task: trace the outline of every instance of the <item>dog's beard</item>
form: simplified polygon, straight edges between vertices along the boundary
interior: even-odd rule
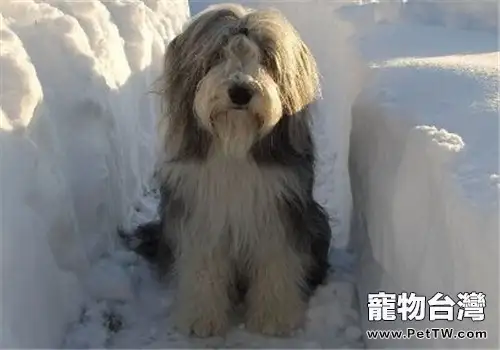
[[[259,121],[258,117],[251,114],[248,110],[244,109],[240,110],[236,109],[231,110],[219,113],[212,117],[212,126],[213,128],[215,152],[219,152],[226,156],[241,158],[245,157],[256,140],[258,136],[259,125]]]

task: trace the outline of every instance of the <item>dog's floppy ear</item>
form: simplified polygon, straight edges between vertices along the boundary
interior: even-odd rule
[[[298,110],[305,108],[316,100],[319,94],[319,79],[316,61],[310,50],[302,40],[300,40],[299,47],[296,54],[296,62],[297,66],[295,83],[297,84],[296,88],[298,92]]]
[[[312,144],[311,133],[310,129],[311,123],[311,112],[315,102],[319,95],[319,80],[316,62],[308,47],[299,39],[299,49],[296,53],[296,63],[295,76],[293,80],[292,89],[294,94],[293,107],[294,113],[289,116],[288,130],[290,142],[295,151],[301,154],[306,154],[311,150]]]
[[[196,92],[197,84],[201,77],[202,67],[197,59],[197,52],[193,52],[192,37],[189,28],[176,37],[168,44],[165,54],[161,85],[162,115],[159,121],[159,135],[164,147],[165,161],[170,161],[192,157],[202,157],[208,148],[206,144],[210,141],[210,137],[206,131],[202,130],[196,122],[194,115],[192,103]]]
[[[294,37],[294,43],[285,51],[281,52],[282,68],[282,77],[280,83],[283,87],[282,92],[282,98],[285,114],[294,115],[298,113],[316,100],[319,95],[319,79],[317,65],[315,60],[311,52],[295,30],[292,27],[289,31],[289,36]]]
[[[173,135],[181,135],[185,127],[185,118],[182,117],[185,108],[180,91],[181,92],[183,88],[182,71],[179,44],[182,39],[180,34],[171,40],[166,49],[164,60],[164,67],[162,77],[162,84],[161,89],[163,113],[162,117],[163,121],[166,125],[163,131],[165,133],[164,137],[168,138]],[[176,148],[180,147],[180,144]]]
[[[167,46],[165,53],[164,60],[164,78],[168,81],[164,82],[167,84],[163,87],[167,90],[171,86],[177,86],[176,83],[178,81],[180,72],[180,66],[182,62],[180,58],[180,43],[182,40],[182,33],[172,39]]]
[[[171,40],[166,49],[164,60],[164,67],[161,79],[161,86],[160,90],[162,103],[162,114],[159,120],[159,126],[160,138],[163,142],[164,150],[167,159],[176,159],[186,152],[186,144],[193,146],[197,145],[201,137],[196,137],[193,143],[186,138],[197,131],[187,132],[193,128],[193,115],[191,101],[192,101],[196,86],[193,82],[195,78],[191,76],[192,72],[186,62],[186,43],[185,31]]]

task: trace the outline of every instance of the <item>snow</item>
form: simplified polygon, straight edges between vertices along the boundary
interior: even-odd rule
[[[138,219],[133,210],[134,205],[140,206],[142,193],[149,185],[154,155],[155,110],[151,96],[146,94],[159,72],[165,36],[179,31],[188,14],[186,1],[169,1],[138,4],[116,1],[63,2],[59,1],[4,1],[0,2],[2,91],[0,102],[0,175],[2,218],[2,347],[47,348],[60,347],[69,322],[77,319],[83,301],[90,296],[126,297],[117,268],[95,265],[103,254],[112,251],[116,244],[116,230],[118,226],[133,227]],[[111,284],[107,287],[102,286],[103,281]]]
[[[472,1],[453,2],[416,0],[400,1],[318,1],[312,2],[244,1],[253,7],[272,5],[282,10],[297,28],[317,58],[322,76],[322,100],[318,103],[315,133],[319,154],[316,196],[334,218],[331,258],[335,271],[311,300],[306,327],[292,338],[270,338],[248,333],[242,325],[231,330],[226,338],[188,339],[173,331],[170,316],[172,290],[142,258],[124,248],[118,239],[117,229],[129,230],[154,217],[157,199],[151,179],[155,155],[155,122],[157,111],[155,96],[148,93],[160,73],[165,44],[179,32],[189,15],[187,0],[98,1],[14,0],[0,2],[0,56],[1,78],[0,109],[0,184],[2,239],[1,348],[159,348],[210,347],[259,348],[464,347],[487,347],[498,343],[498,195],[500,188],[498,164],[498,63],[496,1]],[[431,296],[436,293],[483,292],[487,295],[486,322],[451,324],[457,329],[488,329],[489,342],[401,341],[364,340],[364,330],[376,328],[437,327],[439,323],[368,323],[365,294],[381,290],[394,293],[405,291]],[[190,5],[193,13],[216,1],[192,1]]]
[[[87,304],[82,319],[73,325],[64,347],[69,348],[93,348],[98,347],[121,348],[251,348],[314,348],[323,347],[344,348],[348,347],[357,348],[362,346],[358,312],[354,308],[354,288],[351,282],[335,277],[333,282],[320,289],[312,301],[308,313],[308,318],[305,330],[296,334],[294,338],[272,338],[248,333],[242,324],[236,326],[224,337],[214,337],[205,339],[187,338],[174,331],[170,314],[172,291],[164,284],[158,281],[156,276],[144,261],[137,259],[126,268],[134,286],[134,299],[126,303],[110,299],[103,301],[97,299]],[[117,315],[123,322],[123,327],[118,333],[106,332],[103,323],[103,314]],[[95,338],[100,335],[100,340]]]
[[[410,327],[421,329],[443,326],[458,329],[483,329],[489,332],[488,341],[418,340],[366,340],[367,347],[411,348],[416,347],[448,348],[455,347],[475,348],[498,347],[498,186],[495,182],[499,168],[498,130],[498,57],[497,37],[490,27],[472,26],[472,18],[485,13],[484,24],[488,23],[492,2],[427,2],[410,0],[406,5],[393,3],[388,17],[377,4],[342,8],[343,18],[352,22],[357,31],[353,38],[367,63],[372,67],[372,77],[354,106],[350,156],[350,167],[354,201],[353,246],[360,256],[358,284],[363,329],[399,329]],[[485,322],[392,322],[380,323],[368,322],[366,302],[367,294],[379,291],[391,293],[412,292],[430,297],[439,292],[449,294],[455,300],[458,292],[483,291],[487,297]]]
[[[422,123],[435,124],[464,138],[466,145],[459,158],[464,160],[459,162],[457,174],[467,193],[478,205],[489,204],[497,200],[497,191],[493,190],[487,179],[490,175],[498,172],[498,108],[499,104],[498,89],[498,63],[497,36],[487,31],[472,31],[404,22],[391,25],[378,25],[358,35],[361,51],[378,73],[371,87],[379,100],[385,104],[397,108],[403,107]],[[439,95],[430,87],[439,86]],[[472,121],[476,127],[469,127]]]

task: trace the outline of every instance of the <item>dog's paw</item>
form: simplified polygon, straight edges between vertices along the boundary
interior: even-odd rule
[[[176,322],[176,328],[182,333],[189,336],[194,336],[202,338],[213,336],[223,336],[227,332],[228,326],[228,317],[224,314],[206,314],[200,313],[191,317],[185,317],[188,315],[178,315]]]
[[[301,327],[303,320],[303,314],[300,312],[292,312],[288,311],[283,313],[275,313],[270,310],[259,310],[256,312],[250,313],[247,317],[245,328],[251,332],[260,333],[265,335],[285,337],[292,336]]]

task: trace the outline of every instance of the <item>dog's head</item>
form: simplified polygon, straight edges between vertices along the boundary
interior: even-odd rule
[[[255,142],[270,132],[281,119],[296,114],[313,102],[318,93],[318,75],[315,61],[309,50],[291,24],[276,10],[255,11],[246,9],[238,5],[224,5],[210,8],[192,20],[180,35],[170,42],[166,53],[162,92],[166,109],[164,117],[167,130],[163,130],[169,154],[206,152],[210,148],[228,155],[239,156],[246,154]]]

